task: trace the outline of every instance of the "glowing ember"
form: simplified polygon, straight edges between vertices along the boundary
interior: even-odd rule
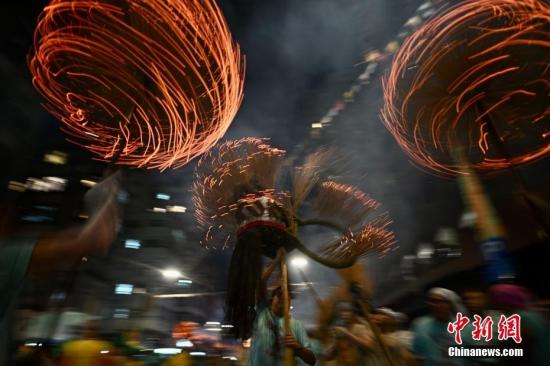
[[[389,228],[391,221],[386,215],[373,214],[380,204],[358,188],[333,181],[321,181],[322,173],[334,163],[335,152],[329,149],[321,149],[307,156],[302,165],[293,167],[285,163],[285,152],[268,145],[266,139],[244,138],[239,140],[225,142],[205,154],[200,160],[195,171],[192,189],[196,220],[203,234],[201,244],[209,248],[227,248],[236,243],[236,233],[248,222],[257,220],[268,221],[283,225],[291,235],[298,236],[298,227],[305,225],[320,225],[341,231],[338,239],[321,246],[321,251],[330,257],[331,263],[352,263],[358,257],[372,253],[385,254],[395,242],[394,235]],[[290,189],[286,189],[281,178],[291,176]],[[307,211],[311,219],[302,219],[302,211]],[[310,251],[303,246],[300,250]]]
[[[230,245],[235,233],[236,228],[239,224],[236,212],[246,206],[253,206],[260,198],[265,197],[273,201],[274,205],[281,208],[289,202],[288,195],[284,192],[278,192],[274,190],[275,181],[279,168],[285,156],[285,151],[274,148],[267,144],[267,139],[249,138],[245,138],[238,140],[231,140],[217,146],[206,154],[199,160],[194,175],[194,181],[192,189],[195,208],[195,216],[200,227],[204,233],[203,245],[214,248],[224,248]]]
[[[387,216],[381,216],[364,225],[357,233],[351,231],[332,244],[323,249],[323,254],[332,258],[345,259],[349,257],[356,258],[370,254],[376,253],[382,256],[386,255],[394,246],[396,242],[395,235],[389,228],[392,222]]]
[[[71,141],[89,149],[99,160],[112,161],[123,165],[163,169],[181,166],[208,150],[224,135],[240,105],[243,87],[243,64],[239,49],[232,39],[221,12],[214,0],[73,0],[52,0],[42,13],[35,31],[33,52],[29,58],[29,67],[33,77],[33,84],[46,100],[45,107],[63,123],[63,128]]]
[[[379,207],[379,203],[360,190],[352,186],[332,181],[326,181],[321,184],[315,203],[316,216],[335,220],[346,226],[353,226],[359,223],[373,211]]]
[[[550,109],[550,7],[544,1],[526,0],[469,0],[443,10],[422,26],[405,41],[396,55],[390,72],[384,82],[385,107],[382,112],[384,122],[403,149],[416,163],[437,173],[446,175],[459,173],[464,167],[452,158],[455,149],[465,149],[475,169],[488,172],[531,162],[550,153]]]

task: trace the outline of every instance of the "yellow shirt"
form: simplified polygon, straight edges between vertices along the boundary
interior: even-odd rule
[[[114,350],[112,346],[107,342],[99,340],[89,339],[87,340],[79,340],[71,341],[64,345],[62,350],[61,365],[64,366],[110,366],[116,364],[116,359],[113,354]]]

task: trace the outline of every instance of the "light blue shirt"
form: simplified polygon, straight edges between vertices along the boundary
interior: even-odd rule
[[[283,358],[285,349],[281,343],[281,339],[284,335],[284,318],[275,316],[268,307],[262,306],[258,308],[255,322],[251,346],[248,362],[248,366],[282,366],[284,362]],[[305,329],[300,321],[291,318],[290,322],[291,332],[298,343],[303,347],[311,349],[311,345]]]
[[[415,321],[412,328],[414,334],[411,351],[421,359],[420,365],[425,366],[461,366],[470,364],[465,358],[450,358],[448,355],[448,348],[451,346],[457,346],[454,340],[454,336],[446,330],[448,323],[439,322],[434,318],[430,316],[424,316]]]

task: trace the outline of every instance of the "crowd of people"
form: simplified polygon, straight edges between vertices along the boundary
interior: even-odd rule
[[[361,307],[349,302],[340,302],[334,309],[331,322],[327,326],[310,330],[307,337],[303,335],[302,327],[294,324],[292,330],[298,342],[282,343],[300,351],[295,353],[297,361],[303,364],[316,365],[363,365],[367,366],[390,365],[458,366],[509,365],[550,365],[550,342],[549,323],[543,312],[538,310],[528,290],[521,286],[512,284],[495,284],[486,289],[471,288],[463,291],[461,297],[452,290],[438,287],[428,291],[426,301],[428,313],[410,321],[406,315],[387,308],[374,309],[367,315]],[[271,328],[259,321],[252,339],[253,354],[270,355],[260,360],[255,356],[250,358],[248,365],[283,365],[282,350],[276,341],[266,342],[262,334]],[[302,357],[310,351],[315,355],[315,363],[308,357]],[[279,313],[273,309],[271,316],[280,319]],[[278,296],[274,294],[271,301],[278,303]],[[486,355],[478,350],[486,349]]]
[[[80,337],[55,346],[46,343],[36,347],[20,346],[14,360],[15,364],[44,366],[97,365],[135,366],[240,365],[259,366],[286,365],[285,354],[291,349],[293,361],[298,365],[348,366],[354,365],[371,366],[401,365],[424,366],[468,366],[513,365],[538,366],[550,365],[550,336],[548,319],[537,309],[529,292],[523,287],[512,284],[496,284],[485,290],[470,288],[461,292],[461,296],[451,290],[439,287],[428,290],[426,298],[427,314],[411,319],[404,314],[385,307],[373,309],[366,315],[363,308],[353,301],[339,301],[333,310],[330,322],[326,325],[307,328],[297,319],[290,319],[290,335],[284,332],[282,288],[278,286],[268,292],[264,280],[259,294],[257,312],[251,340],[233,348],[230,358],[212,350],[208,356],[197,357],[186,351],[173,355],[159,355],[148,350],[141,344],[138,333],[128,333],[116,341],[101,336],[99,320],[88,321]],[[464,352],[452,354],[450,348],[462,350],[474,349],[500,350],[500,355],[472,355]],[[504,356],[504,349],[521,350],[521,356]],[[519,323],[511,324],[510,319],[519,319]],[[268,266],[263,275],[273,270]]]

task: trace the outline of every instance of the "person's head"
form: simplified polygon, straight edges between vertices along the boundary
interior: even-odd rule
[[[337,305],[336,310],[337,321],[346,324],[350,324],[354,322],[355,318],[355,313],[353,307],[350,303],[346,302],[342,302]]]
[[[281,317],[284,315],[284,304],[282,291],[282,287],[278,285],[278,287],[274,289],[271,293],[271,310],[276,316]]]
[[[489,293],[494,303],[498,309],[507,312],[512,312],[521,309],[526,309],[530,307],[532,299],[531,293],[525,288],[521,286],[512,284],[497,284],[490,287]]]
[[[484,313],[488,305],[488,301],[486,293],[482,289],[471,288],[463,291],[463,298],[465,306],[471,314],[478,314],[480,315]]]
[[[453,291],[443,288],[432,288],[428,293],[427,303],[431,314],[436,320],[444,322],[448,321],[453,316],[458,312],[465,313],[465,310],[462,306],[460,297]]]
[[[396,329],[403,329],[406,325],[409,319],[407,315],[404,313],[400,312],[396,312],[395,315],[395,323]]]
[[[372,323],[376,325],[383,332],[387,332],[392,330],[395,326],[396,321],[395,316],[395,312],[388,308],[378,308],[373,310],[369,317]]]

